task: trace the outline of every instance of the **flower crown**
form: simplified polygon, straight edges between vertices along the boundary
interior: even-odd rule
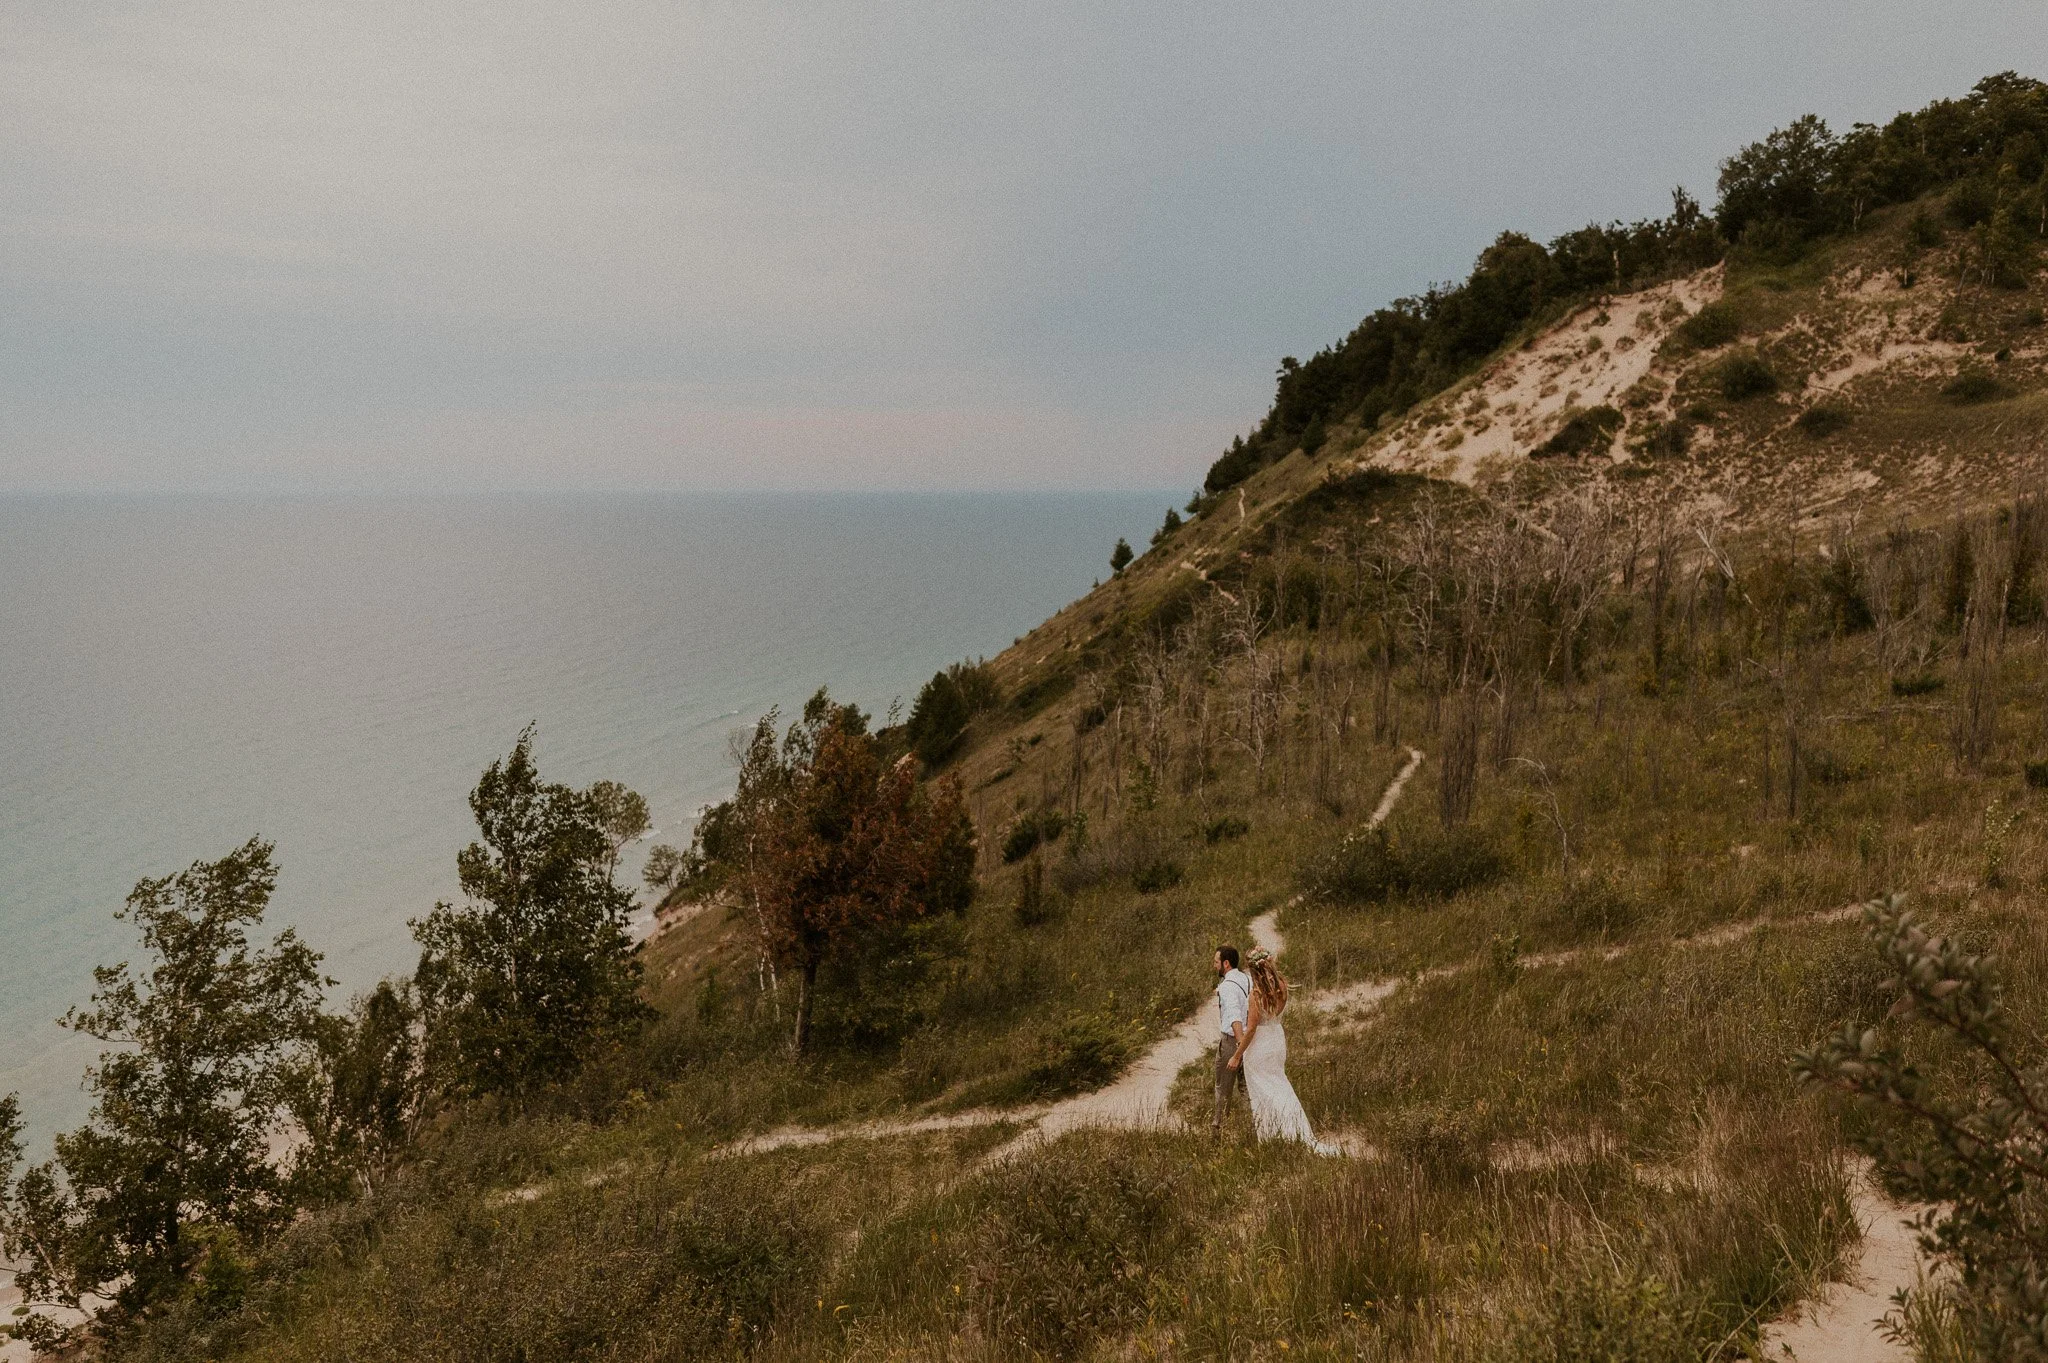
[[[1272,960],[1272,953],[1261,948],[1253,951],[1247,958],[1247,964],[1253,966],[1263,964]]]

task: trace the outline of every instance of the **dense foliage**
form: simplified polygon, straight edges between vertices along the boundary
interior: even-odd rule
[[[252,1256],[309,1207],[376,1192],[414,1148],[425,1120],[480,1094],[520,1099],[566,1080],[649,1017],[624,919],[632,900],[611,880],[622,847],[647,829],[645,800],[613,782],[581,792],[539,780],[527,731],[507,759],[489,766],[470,799],[483,838],[457,856],[467,905],[441,905],[413,927],[423,949],[417,976],[385,981],[338,1014],[323,1013],[319,958],[290,929],[255,944],[278,877],[270,844],[255,839],[221,859],[137,884],[120,915],[135,923],[151,965],[98,967],[92,1001],[62,1022],[109,1045],[86,1077],[96,1101],[86,1126],[55,1137],[55,1158],[23,1170],[19,1103],[0,1099],[0,1260],[12,1263],[26,1302],[12,1331],[52,1348],[66,1333],[33,1306],[89,1307],[104,1299],[93,1326],[110,1340],[137,1323],[230,1314],[241,1304]]]
[[[1871,210],[1943,190],[1945,215],[1969,234],[1964,267],[1984,283],[2020,284],[2036,240],[2048,233],[2048,84],[2008,72],[1981,80],[1968,95],[1899,115],[1882,127],[1861,123],[1839,136],[1810,114],[1742,149],[1721,164],[1716,211],[1710,216],[1680,189],[1668,218],[1587,226],[1544,245],[1520,233],[1506,232],[1484,251],[1463,283],[1436,286],[1372,312],[1349,336],[1305,361],[1281,359],[1273,407],[1249,437],[1240,437],[1208,472],[1204,490],[1216,494],[1299,447],[1312,455],[1340,422],[1370,428],[1385,415],[1399,413],[1471,371],[1525,326],[1570,302],[1646,285],[1717,261],[1731,244],[1766,259],[1787,259],[1818,238],[1857,230]],[[1692,339],[1705,346],[1733,339],[1724,319],[1713,319]]]
[[[459,853],[458,872],[467,903],[442,903],[412,927],[422,949],[415,979],[432,1049],[428,1064],[456,1092],[523,1094],[569,1077],[597,1050],[628,1034],[649,1015],[638,994],[640,970],[625,929],[632,896],[610,878],[618,846],[604,816],[612,811],[581,791],[542,781],[531,757],[532,732],[526,731],[507,758],[490,764],[469,799],[482,838]]]
[[[856,954],[875,939],[934,913],[964,911],[974,894],[975,832],[956,780],[924,788],[909,756],[891,764],[858,707],[837,704],[822,689],[778,738],[779,715],[771,709],[741,748],[738,788],[732,798],[703,812],[690,850],[678,855],[680,887],[702,899],[723,895],[750,916],[764,960],[796,969],[801,980],[791,1047],[801,1055],[809,1046],[820,972],[832,961]],[[959,682],[942,672],[932,685],[957,688]]]
[[[972,718],[1001,704],[1002,696],[994,675],[984,661],[969,663],[962,660],[935,674],[918,693],[903,732],[915,754],[929,766],[938,766],[955,752]]]
[[[1875,1159],[1889,1189],[1903,1200],[1930,1208],[1919,1221],[1923,1245],[1954,1271],[1958,1292],[1939,1282],[1921,1287],[1920,1295],[1946,1298],[1968,1329],[1976,1359],[2014,1363],[2048,1359],[2048,1254],[2038,1231],[2048,1186],[2048,1066],[2029,1058],[2004,1001],[1997,961],[1925,928],[1899,895],[1866,905],[1865,922],[1897,995],[1889,1019],[1942,1034],[1970,1057],[1974,1084],[1916,1065],[1879,1028],[1853,1023],[1794,1061],[1796,1072],[1807,1082],[1843,1090],[1869,1106],[1903,1116],[1899,1124],[1876,1123],[1863,1129],[1860,1142]]]
[[[248,937],[261,923],[277,879],[269,844],[254,840],[219,860],[137,884],[122,914],[136,925],[152,964],[140,973],[125,964],[98,968],[90,1008],[69,1012],[63,1024],[111,1045],[86,1077],[95,1101],[88,1125],[56,1138],[56,1157],[0,1187],[0,1258],[19,1262],[18,1281],[28,1299],[77,1306],[87,1295],[111,1298],[106,1324],[131,1318],[181,1291],[187,1277],[222,1235],[254,1241],[290,1216],[290,1169],[271,1158],[270,1139],[300,1080],[320,996],[319,959],[289,929],[261,948]],[[10,1173],[19,1151],[12,1103],[0,1113],[0,1173]]]

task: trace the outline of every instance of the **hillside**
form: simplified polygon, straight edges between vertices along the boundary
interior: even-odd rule
[[[1852,223],[1794,234],[1724,181],[1715,260],[1699,263],[1707,220],[1682,214],[1612,293],[1567,283],[1412,373],[1346,378],[1296,413],[1285,366],[1273,414],[1222,460],[1187,521],[979,670],[973,712],[932,773],[958,779],[980,838],[973,905],[868,938],[819,974],[815,1049],[789,1057],[793,981],[772,971],[744,902],[728,891],[678,913],[642,953],[655,1020],[619,1063],[517,1113],[485,1102],[442,1111],[399,1173],[370,1193],[300,1218],[220,1301],[197,1295],[112,1350],[124,1358],[1691,1359],[1759,1356],[1878,1245],[1898,1260],[1901,1178],[1880,1190],[1860,1152],[1913,1126],[1794,1079],[1792,1057],[1849,1024],[1882,1024],[1897,992],[1857,905],[1898,891],[1943,932],[1998,958],[2022,1063],[2048,1027],[2041,788],[2048,783],[2048,522],[2038,496],[2048,415],[2048,284],[2030,231],[2016,273],[1986,257],[2044,171],[2011,139],[1983,154],[2016,171],[1987,211],[1956,176],[1859,202]],[[1217,944],[1271,942],[1302,1001],[1287,1013],[1291,1072],[1311,1121],[1345,1156],[1253,1139],[1242,1105],[1213,1145],[1199,1026]],[[1954,1286],[1923,1296],[1903,1345],[1884,1342],[1857,1306],[1823,1322],[1858,1357],[1966,1358],[1975,1308]],[[1888,1025],[1945,1101],[1988,1081],[1957,1041]],[[1980,86],[2048,120],[2048,94],[2025,83]]]

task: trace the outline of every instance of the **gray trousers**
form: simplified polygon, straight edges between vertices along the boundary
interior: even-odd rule
[[[1215,1097],[1212,1131],[1220,1131],[1233,1092],[1242,1084],[1242,1069],[1229,1066],[1228,1062],[1236,1052],[1238,1042],[1234,1036],[1224,1035],[1219,1042],[1214,1063],[1215,1073]]]

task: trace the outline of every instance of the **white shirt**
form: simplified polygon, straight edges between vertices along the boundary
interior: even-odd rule
[[[1234,966],[1220,980],[1216,990],[1219,1007],[1221,1034],[1226,1037],[1233,1036],[1233,1023],[1248,1025],[1248,1005],[1252,986],[1249,975]]]

